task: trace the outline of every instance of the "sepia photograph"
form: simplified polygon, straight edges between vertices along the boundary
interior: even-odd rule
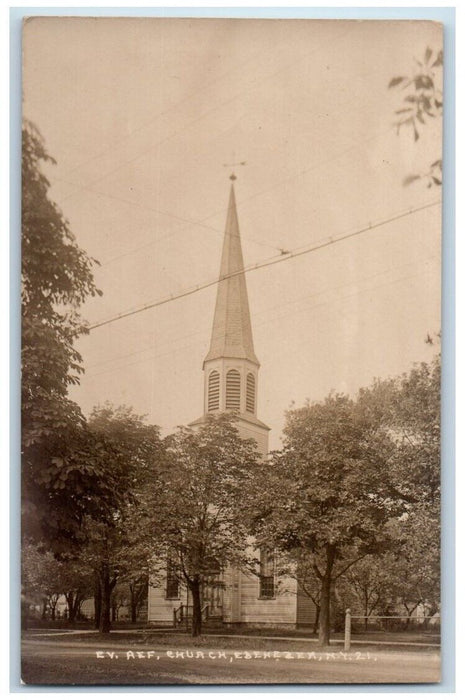
[[[22,31],[21,313],[21,682],[29,686],[140,686],[346,684],[438,684],[441,680],[441,313],[443,25],[431,20],[377,20],[25,16]]]

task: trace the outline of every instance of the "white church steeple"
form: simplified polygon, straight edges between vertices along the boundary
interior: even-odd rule
[[[254,350],[245,275],[242,271],[244,267],[236,205],[234,187],[231,183],[229,203],[225,230],[217,295],[211,339],[210,349],[205,359],[205,363],[223,357],[245,359],[259,366]]]
[[[268,427],[257,418],[258,371],[260,366],[254,350],[252,331],[244,267],[233,180],[237,178],[233,175],[229,178],[233,181],[231,185],[217,292],[210,347],[203,364],[204,374],[204,417],[190,425],[195,425],[202,422],[207,414],[213,414],[226,411],[235,411],[238,415],[238,428],[242,438],[254,438],[261,453],[266,456],[268,449]]]

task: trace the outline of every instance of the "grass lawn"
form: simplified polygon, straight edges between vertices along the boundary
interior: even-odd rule
[[[193,638],[190,633],[179,630],[158,631],[144,630],[134,631],[128,630],[123,632],[119,631],[107,635],[96,632],[88,633],[75,632],[69,635],[57,634],[55,638],[56,643],[65,643],[65,639],[77,643],[81,642],[86,643],[125,646],[132,645],[172,647],[177,648],[186,646],[203,647],[219,646],[223,649],[234,649],[265,650],[272,649],[309,650],[320,649],[315,636],[305,638],[288,634],[289,631],[283,630],[268,637],[264,637],[265,631],[257,635],[253,634],[254,630],[249,630],[249,634],[243,634],[242,630],[235,633],[231,630],[225,631],[214,630]],[[411,642],[420,641],[417,637],[407,639],[403,636],[401,645],[396,644],[397,640],[389,636],[379,640],[369,636],[363,638],[363,644],[356,643],[356,651],[379,650],[379,645],[369,643],[373,641],[382,641],[388,643],[383,645],[383,650],[408,649],[404,645],[407,641]],[[429,638],[425,639],[421,637],[421,643],[429,645],[415,648],[420,652],[434,649],[439,640]],[[333,651],[342,649],[341,636],[333,635],[333,646],[327,648]],[[44,638],[42,633],[27,632],[26,637],[54,640],[54,632]]]
[[[241,625],[228,626],[204,623],[202,627],[204,634],[212,634],[227,637],[240,635],[250,637],[267,637],[271,638],[280,637],[316,640],[319,636],[313,633],[310,628],[258,628]],[[352,631],[352,639],[358,640],[390,642],[440,644],[440,631],[430,630],[413,630],[391,632],[380,630]],[[135,625],[128,623],[113,623],[111,632],[116,632],[120,638],[124,638],[125,632],[131,640],[131,635],[138,634],[157,635],[161,634],[172,635],[186,635],[185,626],[181,626],[176,629],[143,624]],[[88,623],[84,625],[71,626],[63,624],[35,627],[32,624],[28,634],[37,634],[72,631],[74,636],[81,630],[87,637],[89,632],[98,636],[97,631]],[[340,640],[344,639],[344,632],[333,632],[331,634],[331,640]]]

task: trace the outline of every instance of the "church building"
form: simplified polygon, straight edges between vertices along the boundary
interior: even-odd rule
[[[238,417],[237,427],[241,437],[254,439],[263,458],[267,457],[269,427],[257,417],[257,403],[260,365],[254,350],[252,331],[234,187],[235,176],[231,175],[232,182],[230,192],[210,347],[203,364],[204,378],[204,406],[202,416],[189,425],[194,429],[206,420],[206,415],[235,410]],[[260,570],[258,575],[246,574],[231,567],[224,571],[213,572],[203,589],[202,603],[210,619],[215,619],[224,623],[240,623],[261,626],[293,626],[313,623],[315,610],[309,598],[300,591],[295,580],[291,578],[277,580],[275,557],[268,551],[264,550],[259,552]],[[148,621],[155,624],[170,624],[181,615],[188,615],[191,604],[188,592],[180,583],[168,565],[165,579],[159,587],[148,587]]]

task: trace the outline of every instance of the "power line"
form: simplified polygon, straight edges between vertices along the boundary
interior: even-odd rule
[[[148,356],[129,363],[126,363],[97,372],[91,373],[86,373],[86,378],[92,378],[115,372],[163,357],[181,351],[188,350],[199,345],[198,341],[180,347],[176,347],[158,354]],[[331,303],[343,301],[354,297],[360,295],[360,289],[355,292],[344,296],[336,300],[330,301],[326,300],[310,306],[306,305],[295,313],[298,314],[316,309]],[[363,290],[371,292],[378,289],[412,279],[422,274],[422,271],[408,275],[376,285]],[[271,318],[254,325],[254,328],[259,328],[288,317],[288,312]],[[285,304],[280,304],[266,310],[267,313],[273,310],[284,306],[296,304],[322,294],[316,293]],[[137,352],[106,361],[100,364],[106,364],[135,355]],[[363,281],[370,280],[397,268],[390,268],[390,269],[361,280]],[[198,335],[202,335],[205,331],[200,331],[182,337],[177,340],[181,340]],[[339,289],[354,285],[350,283],[334,288]],[[431,258],[422,261],[423,265],[430,262]],[[147,348],[144,352],[148,351],[155,348]]]
[[[202,120],[204,117],[231,102],[244,93],[253,88],[256,83],[261,83],[292,67],[292,62],[288,65],[280,68],[272,73],[265,76],[255,78],[247,87],[226,100],[221,102],[165,137],[144,149],[145,150],[119,164],[96,179],[92,180],[88,185],[95,184],[112,175],[113,173],[143,157],[147,154],[166,141],[177,136],[195,123]],[[180,104],[194,96],[205,91],[209,86],[222,79],[225,76],[221,76],[221,78],[205,85],[198,90],[192,92],[173,106],[168,108],[151,119],[145,125],[146,126],[155,119],[169,112]],[[65,201],[79,193],[84,188],[76,183],[70,183],[63,180],[67,184],[72,184],[78,187],[78,189],[62,198],[61,201]],[[336,37],[338,41],[351,31],[350,27],[341,32],[341,35]],[[228,75],[244,63],[235,66],[224,75]],[[320,48],[316,48],[308,53],[308,56],[318,52]],[[243,62],[246,64],[252,60],[250,57]],[[101,154],[97,154],[88,160],[93,160]],[[68,172],[72,172],[82,166],[77,166]],[[144,125],[134,130],[135,132],[144,127]],[[59,181],[60,177],[55,179]]]
[[[114,357],[96,362],[86,366],[86,377],[100,376],[101,372],[88,374],[88,370],[104,366],[146,353],[151,353],[148,357],[142,358],[136,362],[126,363],[105,371],[114,371],[163,356],[170,353],[164,351],[162,355],[153,355],[154,351],[168,346],[172,348],[181,341],[197,336],[205,336],[208,332],[210,327],[206,326],[201,329],[184,335],[173,338],[161,344],[153,345]],[[313,293],[304,295],[296,299],[268,307],[255,314],[254,319],[265,315],[269,316],[271,312],[286,307],[293,306],[317,297],[333,292],[337,292],[347,287],[353,287],[407,267],[411,267],[412,263],[408,262],[398,266],[393,266],[371,275],[335,286],[329,287]],[[288,313],[277,316],[273,315],[272,319],[256,323],[254,320],[254,329],[259,328],[269,323],[286,317]],[[368,289],[372,291],[388,284],[393,284],[415,276],[410,276],[396,279]],[[437,256],[431,256],[418,262],[417,264],[427,264]],[[338,301],[344,300],[367,290],[359,289],[355,294],[342,297]],[[198,340],[193,344],[183,346],[181,350],[197,346]],[[330,302],[326,301],[310,308],[316,308]],[[298,313],[308,308],[306,304]]]
[[[113,201],[117,201],[159,214],[191,225],[203,228],[218,234],[222,235],[223,231],[210,225],[204,223],[205,219],[200,221],[193,220],[170,213],[145,204],[97,190],[86,186],[80,188]],[[101,268],[130,254],[136,253],[139,249],[136,248],[126,253],[116,256],[105,261],[101,264]],[[246,239],[257,244],[277,250],[279,250],[279,247],[254,239],[248,238]],[[170,233],[159,238],[154,243],[157,243],[168,237],[172,237],[173,233]],[[179,230],[184,230],[188,227],[183,227]],[[150,247],[154,242],[150,242]]]
[[[125,142],[134,135],[152,125],[154,121],[178,108],[181,105],[192,98],[205,91],[212,86],[223,81],[225,77],[234,72],[239,70],[263,53],[259,50],[240,63],[235,65],[229,70],[222,74],[217,78],[206,83],[165,109],[160,111],[149,119],[140,124],[122,137],[114,141],[105,148],[92,156],[74,166],[66,173],[65,177],[80,169],[89,163],[100,158],[110,151],[112,151],[118,146]],[[66,179],[59,178],[58,180],[66,183]],[[77,183],[67,183],[75,185]]]
[[[255,83],[260,83],[276,76],[276,75],[285,71],[292,67],[292,64],[280,68],[263,78],[255,78],[250,85],[233,96],[206,110],[205,112],[191,120],[186,124],[172,132],[127,160],[117,165],[97,178],[93,179],[88,185],[96,184],[138,160],[145,157],[159,146],[182,133],[188,129],[193,125],[203,120],[208,115],[229,104],[245,92],[252,89]],[[78,189],[71,193],[61,198],[61,202],[67,201],[85,188],[77,184]],[[66,184],[70,184],[66,180]]]
[[[355,143],[331,157],[302,170],[268,187],[239,200],[240,205],[274,189],[280,185],[291,181],[335,161],[354,150],[384,135],[392,130],[391,126],[361,141]],[[150,211],[196,226],[202,227],[215,233],[223,235],[223,231],[204,223],[217,215],[224,212],[224,208],[217,210],[200,220],[192,220],[178,216],[168,212],[162,211],[151,206],[94,189],[89,186],[81,186],[82,189],[100,196]],[[179,229],[168,233],[156,239],[106,260],[101,263],[101,268],[123,258],[151,247],[177,234],[187,230],[188,226],[183,226]],[[280,246],[264,242],[255,238],[251,238],[247,236],[242,239],[259,245],[277,250],[281,250]]]
[[[331,237],[322,243],[295,250],[288,253],[247,266],[239,270],[191,288],[177,294],[173,294],[158,300],[116,315],[108,319],[90,325],[88,329],[93,330],[113,322],[162,305],[193,294],[216,284],[244,273],[263,268],[285,261],[322,249],[380,227],[397,220],[440,204],[442,200],[437,200],[397,214],[374,223],[370,223],[364,227],[335,238]]]
[[[291,181],[335,161],[354,150],[392,131],[392,125],[388,129],[381,130],[367,138],[357,142],[328,158],[303,169],[294,174],[276,182],[271,186],[247,196],[238,202],[242,204],[270,191],[283,184]],[[150,206],[94,189],[88,185],[80,185],[81,189],[95,194],[146,210],[155,212],[190,224],[208,229],[215,233],[221,233],[217,228],[204,224],[208,220],[225,211],[224,207],[217,210],[200,220],[193,220],[185,219],[169,212],[162,211]],[[187,229],[187,226],[182,226],[180,229],[118,255],[102,262],[101,268],[129,255],[135,254],[177,234]],[[243,237],[248,241],[281,251],[282,246],[269,244],[255,238]],[[346,104],[357,100],[357,96],[338,104],[339,108]],[[77,183],[69,183],[77,186]]]
[[[319,162],[277,182],[271,186],[250,195],[239,201],[240,205],[272,190],[284,183],[289,182],[319,168],[335,161],[357,148],[386,134],[392,130],[392,125],[388,129],[384,129],[361,141],[355,143],[325,160]],[[224,212],[224,208],[217,210],[200,220],[189,220],[144,204],[113,195],[102,191],[93,189],[90,185],[81,185],[69,182],[67,184],[75,185],[83,191],[87,191],[95,194],[146,210],[161,214],[195,226],[199,226],[210,230],[216,233],[223,233],[217,229],[204,223],[215,216]],[[104,261],[100,266],[103,267],[129,255],[135,254],[177,234],[189,228],[184,226],[179,229],[147,243]],[[273,249],[280,250],[282,246],[270,244],[254,238],[246,237],[245,240]],[[357,97],[347,100],[337,106],[340,107],[347,103],[356,101]],[[68,182],[58,177],[56,181]]]
[[[152,207],[148,207],[139,203],[99,191],[95,190],[90,186],[100,182],[127,165],[142,158],[149,152],[166,141],[177,136],[188,128],[193,124],[203,119],[205,116],[229,103],[245,92],[251,89],[254,84],[273,77],[289,68],[294,64],[289,64],[288,66],[282,67],[263,78],[255,78],[249,86],[232,97],[227,100],[220,103],[174,132],[166,136],[156,143],[151,145],[142,152],[123,162],[92,181],[86,185],[71,182],[63,178],[57,177],[55,182],[60,182],[77,187],[77,190],[61,198],[61,202],[67,201],[70,198],[83,191],[93,192],[99,196],[105,197],[138,207],[142,207],[149,210],[195,225],[202,226],[216,232],[218,231],[214,228],[204,224],[203,222],[214,216],[217,212],[205,218],[199,222],[191,221],[167,212],[160,211]],[[117,141],[117,143],[125,141],[128,137],[149,125],[154,120],[175,108],[182,103],[194,96],[220,80],[216,79],[190,94],[168,109],[159,113],[145,123],[138,127],[126,137]],[[249,238],[250,241],[276,250],[280,250],[280,246]],[[104,262],[102,266],[134,252],[138,252],[139,248]],[[102,155],[111,149],[108,148],[90,158],[89,162],[94,160],[100,155]],[[72,168],[68,174],[85,165],[87,161],[83,161],[85,162]],[[342,38],[352,30],[349,28],[342,32],[338,39]],[[343,102],[341,106],[347,103],[353,102],[357,98],[352,98]],[[247,64],[253,59],[249,58],[239,65]],[[291,178],[300,176],[308,170],[304,170]],[[268,190],[263,190],[249,198],[262,194]],[[234,70],[238,70],[236,66],[225,74],[226,75]],[[315,49],[307,55],[317,53],[318,49]],[[154,244],[152,243],[142,247],[144,248]],[[169,234],[163,238],[172,236],[174,234]],[[352,150],[356,145],[351,147],[347,150]],[[278,183],[271,188],[272,189],[280,183]]]

